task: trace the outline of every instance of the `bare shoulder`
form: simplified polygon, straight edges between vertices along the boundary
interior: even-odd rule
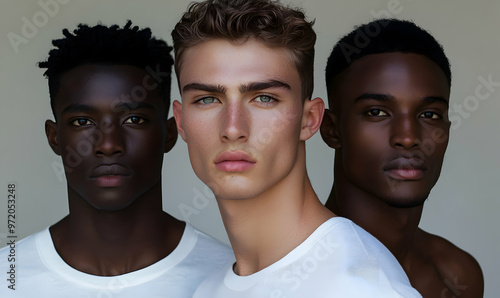
[[[453,244],[449,241],[436,235],[431,234],[419,229],[417,235],[417,243],[420,243],[420,248],[425,250],[429,259],[431,260],[442,279],[444,284],[448,287],[450,293],[443,292],[441,297],[451,297],[460,295],[461,298],[466,297],[483,297],[484,287],[484,280],[482,271],[480,266],[473,256]]]

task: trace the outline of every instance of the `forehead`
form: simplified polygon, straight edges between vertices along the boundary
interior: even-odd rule
[[[420,91],[425,92],[439,92],[441,95],[449,93],[449,86],[445,74],[438,65],[428,58],[420,54],[406,53],[388,53],[368,55],[355,62],[340,75],[340,83],[338,87],[341,90],[354,89],[354,87],[375,91],[381,91],[393,89],[410,92]]]
[[[125,101],[133,103],[142,101],[155,102],[162,102],[161,98],[156,88],[151,88],[152,84],[152,80],[148,74],[144,69],[138,67],[127,65],[106,65],[90,64],[76,67],[61,75],[59,89],[55,97],[55,106],[57,110],[69,104],[87,103],[87,104],[110,101]]]
[[[134,66],[124,65],[104,65],[90,64],[88,65],[82,65],[74,68],[61,75],[60,80],[60,91],[66,92],[73,91],[77,91],[82,92],[86,89],[105,93],[112,93],[114,89],[131,87],[130,89],[137,85],[141,85],[142,78],[144,78],[147,74],[145,70]]]
[[[258,81],[265,79],[274,79],[290,81],[293,89],[299,90],[300,84],[299,72],[296,68],[289,50],[285,48],[279,48],[269,47],[258,41],[250,37],[248,40],[235,42],[222,39],[217,39],[204,42],[190,48],[185,52],[182,63],[179,70],[179,83],[182,91],[182,86],[192,83],[201,81],[216,84],[244,84],[249,82]]]
[[[415,96],[440,96],[448,99],[450,89],[445,74],[438,65],[428,58],[420,54],[406,53],[397,53],[388,53],[368,55],[356,61],[339,75],[334,79],[333,83],[336,95],[346,97],[360,95],[364,93],[378,93],[383,94],[396,93],[392,95]]]

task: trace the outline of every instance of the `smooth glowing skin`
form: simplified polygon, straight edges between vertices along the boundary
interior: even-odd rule
[[[337,153],[347,180],[357,188],[384,200],[387,204],[399,206],[416,206],[422,204],[438,179],[447,145],[450,124],[447,113],[448,109],[449,89],[445,76],[436,65],[416,55],[381,54],[368,56],[357,61],[340,75],[337,91],[332,96],[342,100],[338,112],[338,143],[333,145],[338,147]]]
[[[241,275],[247,275],[258,271],[275,262],[302,242],[322,223],[334,215],[321,205],[310,185],[305,166],[305,142],[319,129],[324,109],[323,101],[319,98],[312,100],[301,98],[301,79],[286,49],[268,47],[253,39],[242,42],[232,42],[224,40],[210,40],[186,50],[178,77],[183,102],[174,101],[173,107],[179,133],[187,143],[193,168],[198,177],[211,188],[215,194],[237,261],[235,272]]]
[[[482,297],[483,287],[482,274],[478,264],[471,256],[444,239],[427,233],[418,228],[424,202],[438,179],[448,141],[450,123],[448,117],[449,86],[441,69],[433,61],[419,54],[385,53],[365,56],[351,65],[329,83],[329,96],[333,104],[333,111],[327,110],[321,129],[322,137],[329,146],[335,149],[334,185],[326,206],[337,214],[351,219],[380,240],[396,256],[408,275],[413,286],[425,297],[450,297],[454,295],[462,297]]]
[[[162,211],[161,174],[163,154],[171,149],[175,143],[177,136],[173,119],[166,120],[167,108],[157,90],[151,91],[139,101],[127,96],[135,86],[142,86],[143,79],[147,74],[145,70],[133,66],[121,65],[106,66],[98,65],[83,65],[75,68],[62,75],[59,89],[55,98],[55,122],[46,120],[46,132],[49,143],[56,154],[61,155],[66,171],[70,214],[50,229],[57,251],[68,264],[81,271],[96,275],[118,275],[146,267],[169,254],[176,246],[182,234],[184,225]]]

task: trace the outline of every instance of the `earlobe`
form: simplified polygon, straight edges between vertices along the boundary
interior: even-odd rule
[[[304,103],[304,113],[302,119],[302,127],[300,136],[300,140],[304,141],[310,138],[317,132],[320,127],[322,121],[325,108],[324,107],[324,101],[320,98],[316,98],[312,100],[306,100]]]
[[[57,125],[54,121],[50,120],[46,120],[45,125],[45,130],[48,142],[53,151],[56,155],[61,155],[61,151],[58,144],[58,137],[57,139],[58,131]]]
[[[338,120],[336,115],[330,110],[326,108],[320,130],[320,133],[325,143],[330,147],[334,149],[339,149],[341,146],[341,144],[338,132]]]
[[[165,147],[164,152],[166,153],[170,151],[174,146],[177,140],[178,136],[178,134],[175,119],[172,117],[166,121],[167,135],[165,141]]]
[[[186,141],[185,134],[182,125],[182,116],[181,118],[182,112],[182,104],[178,101],[176,99],[173,103],[173,112],[177,129],[178,133],[183,139],[185,141]]]

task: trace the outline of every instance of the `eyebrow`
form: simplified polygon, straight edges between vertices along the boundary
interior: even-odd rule
[[[90,113],[95,112],[98,110],[97,109],[91,106],[82,104],[71,104],[64,108],[64,109],[61,114],[72,113]]]
[[[70,104],[63,110],[61,114],[72,113],[94,113],[98,112],[98,109],[92,106],[83,104]],[[155,108],[151,105],[147,103],[141,102],[135,103],[127,102],[123,102],[114,106],[113,108],[121,111],[126,110],[148,109],[155,110]]]
[[[289,90],[291,89],[290,85],[284,82],[277,80],[268,80],[270,81],[259,82],[255,82],[240,86],[239,90],[242,93],[257,91],[272,88],[284,88]]]
[[[354,103],[365,100],[375,100],[383,102],[391,102],[395,101],[395,98],[391,95],[386,94],[368,93],[363,93],[363,94],[355,98]]]
[[[393,102],[395,101],[395,97],[391,95],[387,94],[367,93],[365,93],[355,98],[354,103],[365,100],[374,100],[384,102]],[[422,100],[428,103],[441,103],[447,106],[448,107],[449,106],[449,102],[444,97],[436,96],[428,96],[423,98],[422,99]]]
[[[123,102],[114,106],[114,108],[117,108],[121,110],[132,110],[145,109],[156,110],[155,107],[150,104],[142,102],[133,103],[131,102]]]
[[[259,82],[254,82],[240,86],[239,89],[240,92],[243,93],[261,90],[272,88],[284,88],[290,90],[291,86],[284,82],[277,80],[272,79],[267,81]],[[210,92],[214,93],[223,94],[227,92],[227,88],[221,85],[214,85],[198,83],[191,83],[183,87],[182,91],[185,92],[195,90]]]
[[[184,92],[196,90],[209,92],[223,94],[226,92],[226,88],[224,86],[220,85],[212,85],[197,83],[192,83],[184,86],[182,90]]]
[[[423,97],[424,101],[431,103],[441,103],[449,107],[449,102],[445,98],[437,96],[429,96],[427,97]]]

